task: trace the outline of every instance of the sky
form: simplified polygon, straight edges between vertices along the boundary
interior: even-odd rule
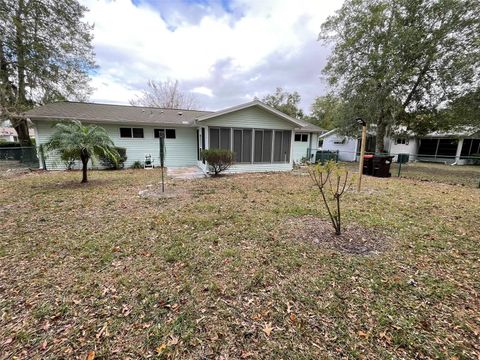
[[[325,94],[327,85],[321,73],[329,54],[329,47],[317,41],[321,23],[341,6],[342,1],[326,0],[82,0],[89,9],[85,20],[94,26],[94,45],[98,68],[92,75],[91,86],[95,89],[90,100],[96,102],[119,104],[128,104],[129,99],[136,98],[146,86],[148,80],[178,80],[183,91],[194,93],[199,109],[216,110],[244,103],[274,92],[276,87],[282,87],[288,91],[298,91],[302,98],[301,107],[308,113],[314,97]]]

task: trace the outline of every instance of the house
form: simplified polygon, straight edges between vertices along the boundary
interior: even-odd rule
[[[0,127],[0,142],[4,141],[7,142],[17,142],[18,140],[18,136],[16,130],[12,127]],[[29,134],[32,139],[34,137],[34,133],[33,129],[29,129]]]
[[[423,136],[418,136],[408,131],[401,131],[393,132],[390,137],[385,137],[385,148],[387,153],[394,156],[394,161],[397,161],[399,154],[409,154],[409,161],[421,161],[438,162],[454,164],[467,164],[472,162],[472,157],[476,154],[480,154],[480,130],[473,128],[464,128],[448,132],[433,132]],[[360,150],[360,139],[355,137],[343,136],[335,129],[319,136],[319,146],[324,150],[339,151],[339,160],[344,161],[357,161]],[[375,136],[368,133],[366,147],[366,153],[375,152]]]
[[[201,150],[212,148],[231,149],[235,155],[235,162],[229,172],[287,171],[292,169],[293,163],[310,156],[318,141],[318,135],[323,131],[319,127],[287,115],[259,101],[254,101],[218,111],[206,111],[171,109],[75,102],[55,102],[34,109],[24,114],[34,125],[37,145],[45,144],[54,132],[54,123],[76,119],[88,124],[97,124],[105,128],[116,146],[126,148],[127,159],[125,166],[130,166],[136,161],[144,161],[146,154],[153,154],[155,167],[159,165],[159,134],[165,134],[166,157],[165,161],[166,167],[178,167],[197,166],[207,173],[208,167],[201,155]],[[58,155],[48,155],[45,160],[48,169],[64,169],[64,165]]]
[[[14,128],[10,127],[0,127],[0,141],[13,142],[14,142],[18,141],[18,137],[16,132]]]

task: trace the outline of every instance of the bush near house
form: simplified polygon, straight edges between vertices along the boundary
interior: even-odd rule
[[[127,159],[126,152],[126,148],[119,147],[115,147],[115,149],[119,155],[118,161],[116,162],[109,157],[107,156],[100,156],[100,161],[101,165],[105,167],[107,169],[115,170],[122,169],[124,168],[124,164]]]
[[[233,163],[234,154],[232,151],[224,149],[208,149],[202,151],[202,156],[207,162],[210,170],[213,174],[215,176],[219,175],[222,172],[228,169]]]

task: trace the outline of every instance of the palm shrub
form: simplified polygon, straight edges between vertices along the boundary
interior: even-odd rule
[[[210,170],[213,174],[215,176],[219,175],[222,172],[226,170],[233,164],[234,154],[232,151],[225,149],[207,149],[202,151],[201,155],[207,162]]]
[[[67,123],[59,123],[55,125],[55,131],[46,145],[47,151],[57,151],[61,154],[66,153],[82,162],[82,183],[88,182],[87,174],[88,160],[103,156],[107,156],[117,162],[120,154],[115,150],[113,142],[104,128],[96,125],[83,125],[79,120],[73,120]]]
[[[111,157],[107,156],[104,155],[100,156],[100,163],[107,169],[116,170],[124,168],[124,164],[127,159],[126,153],[127,149],[125,148],[119,147],[115,147],[115,149],[119,155],[118,159],[112,159]]]

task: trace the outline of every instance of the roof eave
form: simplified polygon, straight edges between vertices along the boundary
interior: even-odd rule
[[[124,124],[129,125],[143,125],[160,126],[183,127],[194,127],[194,121],[189,121],[188,124],[184,124],[169,122],[158,122],[131,120],[126,119],[122,120],[98,119],[91,119],[75,117],[63,117],[41,116],[31,116],[27,118],[32,121],[44,121],[57,122],[66,121],[77,120],[88,123],[103,124],[115,124],[120,125]]]

